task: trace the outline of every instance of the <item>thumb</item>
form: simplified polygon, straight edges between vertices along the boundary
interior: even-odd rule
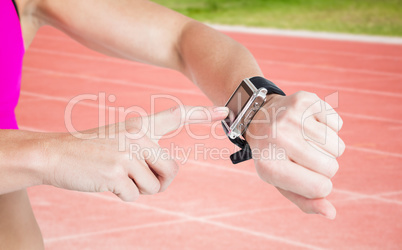
[[[167,110],[157,113],[148,117],[150,122],[150,137],[157,140],[164,135],[168,133],[176,130],[186,124],[194,124],[211,123],[215,121],[219,121],[224,119],[228,116],[229,110],[227,107],[218,107],[214,106],[210,107],[196,106],[177,106]]]

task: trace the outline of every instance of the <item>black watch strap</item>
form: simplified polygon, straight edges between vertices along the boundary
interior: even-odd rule
[[[234,153],[230,156],[230,158],[233,164],[235,164],[252,159],[252,151],[247,141],[243,139],[239,137],[232,139],[228,137],[231,142],[238,146],[238,147],[242,149]],[[268,91],[267,95],[272,94],[278,94],[284,96],[286,96],[286,94],[272,82],[262,77],[257,76],[255,77],[249,78],[249,79],[254,85],[257,89],[264,88]],[[228,131],[226,127],[222,124],[224,130],[227,135]]]

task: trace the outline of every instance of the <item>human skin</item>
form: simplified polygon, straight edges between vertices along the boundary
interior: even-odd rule
[[[26,49],[32,41],[38,29],[44,25],[50,25],[63,31],[87,47],[107,55],[164,67],[179,71],[190,79],[218,106],[222,106],[243,78],[263,75],[255,59],[245,47],[225,35],[189,18],[151,2],[143,0],[132,1],[126,0],[74,0],[62,1],[40,0],[16,0],[20,11],[22,30]],[[253,149],[264,149],[271,143],[283,147],[286,151],[286,160],[254,159],[257,172],[261,179],[277,187],[281,194],[297,205],[303,212],[319,214],[331,219],[335,218],[336,211],[332,204],[325,198],[331,191],[332,185],[331,179],[338,169],[337,157],[343,153],[345,146],[337,134],[342,125],[342,120],[333,109],[323,108],[326,104],[312,93],[300,92],[286,97],[275,95],[270,96],[267,102],[256,116],[256,121],[275,117],[276,123],[251,123],[246,138]],[[0,159],[0,170],[3,176],[11,176],[13,183],[4,182],[0,187],[0,194],[8,193],[34,185],[47,184],[69,189],[85,191],[111,191],[110,187],[88,188],[85,178],[91,176],[83,174],[81,183],[70,182],[69,178],[73,178],[71,168],[87,173],[97,174],[92,165],[86,163],[84,157],[80,157],[80,140],[69,134],[47,134],[24,131],[12,131],[2,130],[0,134]],[[98,157],[104,148],[114,153],[116,142],[112,140],[101,140],[94,138],[86,141],[86,154],[96,159],[106,170],[109,166],[115,170],[109,172],[117,174],[111,179],[125,179],[125,185],[120,187],[115,193],[124,200],[130,201],[135,199],[141,191],[145,194],[151,194],[165,189],[174,177],[173,173],[162,180],[156,176],[141,180],[143,188],[134,185],[129,179],[133,177],[129,173],[125,164],[109,164],[125,158],[119,151],[113,160]],[[302,118],[305,111],[312,106],[314,114],[305,124]],[[176,165],[170,161],[161,164],[165,166],[164,170],[175,172]],[[255,135],[269,135],[273,130],[277,131],[277,135],[258,140]],[[16,160],[16,148],[20,159],[23,154],[27,160],[25,164]],[[273,111],[273,107],[287,110],[276,115]],[[12,169],[19,170],[13,174],[9,167],[14,164],[20,164]],[[8,218],[6,214],[14,211],[4,211],[0,218]],[[48,174],[57,172],[68,173],[57,176]],[[18,213],[29,213],[29,208]],[[316,142],[326,139],[324,144]],[[151,139],[143,144],[150,145]],[[322,148],[325,154],[315,148]],[[59,164],[61,159],[67,164]],[[24,191],[16,191],[19,195]],[[303,134],[302,129],[309,139]]]

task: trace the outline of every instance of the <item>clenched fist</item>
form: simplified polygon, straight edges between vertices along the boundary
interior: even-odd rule
[[[331,179],[337,171],[339,166],[336,158],[344,152],[345,144],[337,134],[343,123],[338,114],[326,103],[320,99],[315,94],[304,92],[299,92],[289,96],[271,95],[269,100],[257,114],[249,128],[246,137],[252,149],[256,168],[259,175],[263,180],[273,185],[286,197],[307,213],[317,213],[331,219],[335,218],[337,212],[333,206],[325,197],[329,195],[332,189]],[[274,144],[276,150],[282,149],[283,154],[279,158],[272,154],[269,160],[257,154],[267,148],[272,148]]]
[[[168,157],[156,157],[152,154],[144,153],[152,151],[162,151],[157,142],[161,136],[177,129],[183,125],[189,123],[212,122],[224,119],[228,114],[228,109],[224,107],[200,107],[180,106],[149,116],[133,118],[121,123],[73,134],[43,134],[40,143],[46,164],[43,173],[43,183],[66,189],[88,192],[112,192],[125,201],[135,201],[140,194],[155,194],[165,190],[173,180],[177,173],[178,169],[176,162]],[[141,154],[130,152],[130,145],[135,145],[147,149]],[[99,131],[105,131],[106,134],[100,134]]]

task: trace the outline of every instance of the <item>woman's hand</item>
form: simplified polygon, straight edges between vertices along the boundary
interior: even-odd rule
[[[307,213],[317,213],[331,219],[335,218],[336,212],[334,207],[325,197],[329,195],[332,189],[331,179],[337,171],[339,166],[336,158],[344,152],[346,144],[339,138],[338,133],[342,126],[342,121],[338,114],[326,103],[314,94],[305,92],[300,92],[286,97],[275,95],[267,103],[263,109],[259,111],[254,120],[260,120],[260,122],[251,124],[248,130],[247,139],[253,151],[253,156],[258,174],[265,181],[277,187],[281,194],[297,205],[301,210]],[[262,152],[267,149],[271,152]]]
[[[154,194],[164,191],[170,184],[177,173],[179,167],[174,160],[170,158],[168,153],[157,145],[157,140],[162,136],[177,129],[187,123],[202,123],[223,120],[228,114],[228,109],[223,107],[199,107],[181,106],[164,111],[151,116],[134,118],[124,122],[75,134],[51,134],[44,136],[41,141],[43,155],[47,162],[44,170],[43,183],[66,189],[88,192],[112,192],[125,201],[134,201],[142,194]],[[107,133],[98,133],[103,130]]]

